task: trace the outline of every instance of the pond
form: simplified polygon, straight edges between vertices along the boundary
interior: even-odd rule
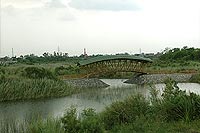
[[[145,95],[145,97],[149,97],[149,92],[150,86],[132,85],[124,83],[125,79],[100,79],[104,82],[110,85],[109,87],[101,89],[91,89],[81,93],[61,98],[57,98],[51,99],[41,100],[21,102],[12,102],[0,103],[0,120],[2,121],[15,119],[20,121],[25,119],[27,120],[32,119],[37,115],[38,115],[43,118],[52,117],[58,117],[62,116],[66,109],[70,107],[72,105],[76,107],[79,112],[86,108],[94,108],[97,112],[102,111],[105,107],[113,102],[118,100],[122,100],[128,96],[133,94],[135,93],[139,93]],[[178,85],[182,90],[186,90],[188,93],[189,91],[195,93],[200,94],[200,84],[190,83],[179,83]],[[156,88],[162,91],[165,85],[163,84],[158,84],[157,83]]]

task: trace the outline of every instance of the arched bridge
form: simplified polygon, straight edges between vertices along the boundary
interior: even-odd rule
[[[92,75],[96,75],[104,73],[121,72],[131,72],[142,73],[146,73],[144,70],[144,69],[148,63],[151,63],[152,61],[151,59],[138,56],[126,55],[109,55],[105,56],[100,56],[83,60],[78,63],[78,66],[87,73],[87,77]]]

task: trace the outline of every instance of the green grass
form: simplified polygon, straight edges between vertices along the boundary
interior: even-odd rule
[[[152,73],[196,73],[200,72],[200,62],[196,61],[169,61],[155,60],[153,63],[146,68],[146,71]]]
[[[20,122],[16,120],[2,121],[0,123],[0,132],[3,133],[64,133],[64,128],[62,127],[61,120],[57,119],[48,118],[44,120],[37,118],[37,119],[30,121],[25,121],[18,123]]]
[[[149,120],[145,118],[141,118],[136,121],[138,122],[128,123],[130,124],[125,124],[117,126],[116,126],[111,130],[107,132],[110,133],[200,133],[200,120],[194,121],[193,121],[190,123],[186,123],[181,121],[175,122],[165,122],[158,120],[152,120],[154,119]]]
[[[58,97],[67,96],[76,93],[80,92],[80,89],[74,87],[61,80],[59,80],[51,70],[40,67],[33,66],[25,67],[18,67],[10,66],[8,67],[0,67],[0,102],[5,101],[28,100],[26,99],[38,99],[45,98]]]
[[[49,118],[45,120],[40,120],[42,119],[35,121],[33,121],[27,124],[27,131],[25,132],[30,133],[64,133],[64,128],[63,128],[60,120],[58,119],[53,119]]]
[[[22,100],[33,99],[47,98],[54,97],[60,97],[70,95],[79,92],[79,88],[75,88],[65,83],[64,81],[47,79],[5,79],[5,81],[1,82],[0,85],[0,101]]]

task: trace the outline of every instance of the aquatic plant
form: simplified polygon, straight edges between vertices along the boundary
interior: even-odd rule
[[[43,98],[58,97],[66,96],[74,93],[79,92],[79,89],[67,84],[67,83],[63,82],[65,81],[46,79],[6,79],[5,81],[0,83],[0,101],[20,100],[33,99]]]

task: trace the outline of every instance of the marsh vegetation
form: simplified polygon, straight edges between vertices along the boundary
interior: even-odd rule
[[[64,132],[74,133],[83,132],[89,133],[98,132],[150,132],[166,133],[171,132],[181,132],[186,133],[191,132],[200,132],[200,95],[193,93],[184,91],[178,87],[176,82],[169,80],[165,84],[165,88],[162,95],[158,95],[158,91],[153,87],[150,91],[152,95],[148,98],[142,94],[134,95],[132,91],[128,91],[131,95],[121,101],[115,101],[110,105],[107,106],[103,111],[99,112],[92,108],[84,109],[81,113],[74,107],[68,109],[61,118],[49,117],[51,118],[44,118],[40,117],[30,120],[25,119],[19,122],[18,120],[0,120],[0,132],[6,132],[10,133],[17,132],[37,133]],[[81,70],[75,65],[78,61],[83,59],[83,57],[69,57],[66,55],[50,55],[46,53],[41,57],[31,55],[21,58],[12,58],[13,61],[18,61],[13,64],[3,64],[0,68],[0,102],[36,99],[40,99],[67,96],[84,91],[79,88],[76,88],[65,83],[61,78],[62,76],[67,75],[80,74]],[[147,69],[148,72],[157,73],[194,73],[193,77],[189,81],[195,83],[200,83],[200,50],[198,49],[184,47],[180,49],[167,49],[160,54],[162,55],[150,57],[155,61]],[[116,78],[128,78],[132,76],[132,73],[108,73],[104,75],[99,75],[99,77]],[[90,98],[96,98],[92,90],[87,91],[89,92]],[[107,95],[102,96],[107,98]]]
[[[6,68],[1,69],[2,73],[0,77],[0,101],[12,101],[21,100],[36,99],[47,98],[56,97],[60,97],[70,95],[79,92],[79,89],[72,86],[57,78],[51,71],[46,69],[42,67],[26,67],[22,69],[4,69]]]
[[[75,133],[79,133],[85,132],[92,133],[97,132],[101,133],[106,132],[156,132],[164,133],[171,132],[181,132],[185,133],[192,132],[200,132],[200,96],[194,93],[186,93],[186,91],[182,91],[177,85],[175,81],[169,79],[165,84],[165,88],[161,96],[158,95],[158,90],[153,87],[150,89],[151,94],[149,98],[145,98],[142,94],[137,94],[127,97],[125,100],[113,102],[112,104],[108,106],[102,111],[98,113],[93,109],[89,108],[83,110],[80,114],[75,107],[70,107],[64,114],[61,118],[54,118],[40,119],[29,121],[24,121],[20,126],[16,122],[10,123],[1,122],[1,131],[10,131],[36,133],[60,132]]]

